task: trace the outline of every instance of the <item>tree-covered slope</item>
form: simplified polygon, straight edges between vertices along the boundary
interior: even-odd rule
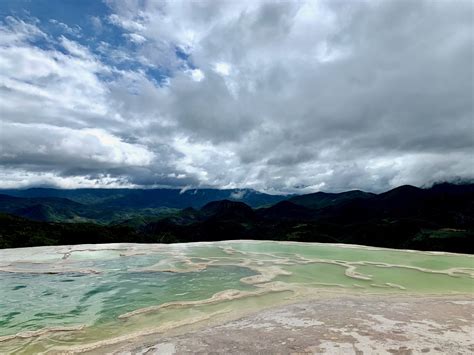
[[[199,208],[210,202],[225,199],[244,202],[252,207],[257,207],[271,205],[287,198],[289,196],[279,195],[272,195],[263,193],[250,189],[191,189],[187,190],[173,189],[66,189],[40,188],[32,188],[21,190],[0,190],[0,193],[12,196],[27,198],[44,198],[48,197],[65,198],[83,204],[96,206],[102,208],[158,208],[163,207],[183,209],[188,207]]]
[[[0,246],[7,247],[56,244],[119,242],[150,242],[159,243],[209,241],[232,239],[263,239],[317,242],[329,242],[359,244],[383,247],[446,251],[468,253],[474,253],[474,185],[440,184],[428,189],[421,189],[410,186],[403,186],[378,195],[354,193],[340,194],[312,194],[303,199],[306,206],[294,202],[294,198],[264,208],[254,209],[242,202],[227,200],[213,201],[199,208],[187,208],[180,210],[170,210],[160,215],[136,215],[107,226],[88,223],[47,223],[5,215],[0,220]],[[17,205],[26,217],[51,216],[54,204],[39,208],[37,204],[27,206],[25,200],[0,196],[4,209],[11,209]],[[83,205],[60,200],[53,200],[70,208],[82,208]],[[28,199],[28,203],[39,202],[35,199]],[[25,208],[32,214],[26,215]],[[316,202],[306,203],[311,200]]]

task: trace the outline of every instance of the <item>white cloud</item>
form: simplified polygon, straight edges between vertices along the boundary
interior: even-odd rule
[[[461,0],[453,4],[425,1],[339,2],[317,1],[283,2],[259,1],[205,2],[130,2],[107,0],[112,12],[103,22],[98,16],[90,21],[102,31],[113,25],[126,32],[125,37],[136,45],[86,42],[64,37],[54,38],[42,31],[39,23],[7,17],[0,26],[0,94],[2,98],[2,124],[7,125],[11,136],[4,154],[3,168],[10,172],[9,182],[18,170],[31,181],[40,183],[35,174],[49,181],[82,181],[86,184],[112,183],[151,186],[189,186],[248,187],[284,192],[360,188],[379,191],[403,183],[422,184],[433,180],[474,176],[472,167],[473,145],[472,71],[474,34],[469,2]],[[34,45],[34,39],[48,42],[49,46]],[[14,144],[21,140],[28,142],[22,150]],[[160,81],[156,76],[161,72],[170,77]]]
[[[0,45],[17,45],[29,39],[36,38],[47,38],[47,35],[37,27],[34,23],[30,23],[23,21],[11,16],[7,16],[3,19],[3,23],[0,22]]]
[[[198,69],[191,69],[193,70],[189,70],[190,75],[192,79],[193,80],[197,82],[198,82],[202,81],[205,77],[205,75],[202,70]]]
[[[113,14],[109,16],[108,20],[109,20],[111,24],[122,27],[127,30],[132,31],[137,31],[137,32],[141,31],[145,29],[145,25],[139,21],[128,20],[121,17],[116,14]]]
[[[89,168],[93,166],[100,168],[131,166],[146,166],[152,163],[154,154],[141,145],[127,143],[103,130],[97,129],[74,129],[37,124],[2,123],[2,143],[0,153],[0,162],[7,164],[12,162],[30,165],[43,165],[60,163],[60,167],[73,167]]]
[[[62,177],[53,172],[44,172],[30,171],[22,169],[16,169],[14,170],[4,170],[0,171],[0,179],[2,182],[2,187],[7,189],[35,187],[42,186],[52,187],[68,189],[81,188],[112,188],[135,187],[129,180],[105,174],[100,174],[92,177],[90,176],[74,176]]]
[[[91,58],[91,55],[88,49],[81,45],[76,42],[70,40],[63,36],[60,36],[60,41],[62,45],[71,55],[82,58],[87,59]]]
[[[245,196],[246,192],[245,190],[241,190],[239,191],[235,191],[230,194],[230,197],[233,199],[240,200]]]
[[[218,62],[214,64],[214,71],[219,74],[225,76],[226,76],[230,75],[231,71],[231,65],[228,63],[222,62]]]
[[[50,19],[49,22],[57,26],[58,27],[66,34],[77,37],[81,37],[82,33],[82,30],[80,26],[76,25],[73,27],[71,27],[66,24],[61,22],[54,19]]]
[[[129,33],[123,35],[130,41],[136,44],[141,44],[145,42],[146,42],[146,38],[139,34],[135,33]]]
[[[103,26],[101,18],[97,16],[90,16],[89,19],[95,32],[100,34],[103,30]]]

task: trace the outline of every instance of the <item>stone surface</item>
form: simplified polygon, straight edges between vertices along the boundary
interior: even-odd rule
[[[451,297],[406,297],[344,296],[304,302],[272,308],[234,321],[183,334],[156,339],[156,343],[138,346],[135,344],[124,353],[157,354],[216,354],[286,354],[317,353],[342,354],[472,354],[474,350],[474,299]]]

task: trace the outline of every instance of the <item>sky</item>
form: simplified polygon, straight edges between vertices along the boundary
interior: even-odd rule
[[[274,193],[357,190],[380,192],[406,183],[423,187],[438,181],[474,179],[474,32],[473,3],[468,0],[402,0],[240,1],[52,0],[1,0],[0,5],[0,189],[45,186],[65,188],[95,187],[248,188]]]

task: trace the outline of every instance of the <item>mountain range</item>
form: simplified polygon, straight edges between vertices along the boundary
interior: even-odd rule
[[[147,220],[168,215],[188,207],[199,208],[212,201],[226,199],[243,202],[254,208],[271,205],[287,198],[289,196],[267,194],[249,189],[230,189],[226,190],[212,189],[195,189],[183,191],[178,189],[69,189],[33,188],[21,190],[0,190],[0,212],[4,212],[38,221],[59,222],[91,222],[103,224],[113,224],[133,219],[138,220]]]
[[[183,191],[170,189],[137,190],[129,189],[86,189],[70,190],[48,189],[2,190],[0,196],[0,247],[30,246],[34,245],[112,242],[175,242],[208,241],[227,239],[263,239],[360,244],[396,248],[405,248],[473,253],[474,217],[474,184],[459,184],[441,183],[426,189],[409,186],[402,186],[380,194],[375,194],[356,190],[338,193],[319,192],[310,194],[286,196],[266,194],[247,189],[231,190],[199,189]]]
[[[102,208],[108,207],[117,208],[127,207],[130,208],[157,208],[161,207],[176,208],[180,209],[188,207],[199,208],[212,201],[227,199],[241,201],[252,207],[258,207],[266,205],[270,205],[289,197],[285,195],[272,195],[249,189],[134,189],[65,189],[43,188],[31,188],[29,189],[0,189],[0,194],[26,198],[44,198],[51,197],[68,199],[78,203],[98,206]]]

